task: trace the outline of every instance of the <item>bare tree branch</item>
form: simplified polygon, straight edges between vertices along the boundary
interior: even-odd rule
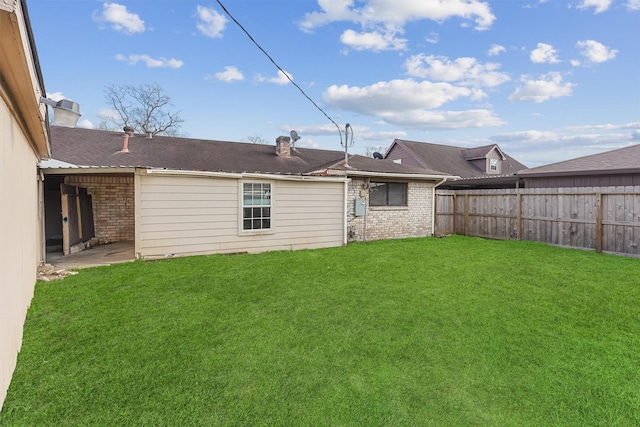
[[[159,84],[154,82],[150,84],[142,84],[137,86],[129,85],[110,85],[105,87],[105,101],[119,114],[119,119],[110,120],[119,127],[132,126],[137,132],[152,135],[162,134],[175,136],[180,135],[179,128],[184,121],[180,116],[180,112],[173,112],[165,110],[172,106],[170,97],[166,95]]]

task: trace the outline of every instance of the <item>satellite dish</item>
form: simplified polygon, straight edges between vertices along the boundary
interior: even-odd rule
[[[296,141],[300,139],[300,137],[296,131],[294,130],[293,129],[290,133],[292,141],[295,143]]]
[[[373,154],[373,158],[378,159],[383,159],[383,155],[382,154],[378,152],[374,152]]]

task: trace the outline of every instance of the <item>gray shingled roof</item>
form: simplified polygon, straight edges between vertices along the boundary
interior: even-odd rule
[[[307,174],[334,166],[340,170],[339,165],[344,162],[344,152],[338,151],[301,148],[291,149],[291,158],[283,158],[276,155],[275,145],[267,145],[163,136],[154,136],[151,140],[142,135],[136,135],[130,138],[128,144],[129,153],[122,153],[123,143],[123,132],[51,126],[52,159],[78,166],[93,167],[126,167],[159,168],[180,170],[240,173]],[[351,156],[349,162],[354,170],[364,170],[381,173],[394,173],[428,175],[443,175],[436,171],[400,165],[388,160],[378,160],[361,156]]]
[[[635,173],[640,173],[640,144],[627,147],[598,154],[590,155],[547,165],[528,169],[518,172],[517,175],[522,177],[539,176],[576,175]]]
[[[345,171],[348,175],[351,173],[368,172],[372,172],[388,174],[405,174],[428,175],[448,177],[451,178],[449,174],[434,170],[400,164],[388,159],[376,159],[371,157],[367,157],[359,155],[350,155],[348,161],[348,169],[344,164],[344,157],[338,162],[334,162],[322,166],[322,169],[326,169],[336,171]]]
[[[162,136],[154,136],[151,140],[142,135],[136,135],[130,138],[128,144],[129,153],[122,153],[123,143],[123,132],[119,132],[52,126],[51,131],[52,158],[57,160],[82,166],[163,168],[167,169],[240,173],[244,172],[256,173],[300,174],[314,170],[317,165],[334,161],[345,155],[339,151],[308,149],[296,149],[291,151],[291,158],[282,158],[276,155],[275,146],[257,144]]]
[[[448,174],[460,176],[462,178],[469,178],[488,175],[466,159],[475,158],[479,158],[489,153],[492,149],[497,148],[504,157],[502,168],[502,175],[510,175],[527,167],[522,164],[499,149],[498,145],[490,145],[471,149],[453,146],[411,141],[396,139],[393,143],[401,146],[411,154],[424,167],[428,169],[441,170],[445,170]]]

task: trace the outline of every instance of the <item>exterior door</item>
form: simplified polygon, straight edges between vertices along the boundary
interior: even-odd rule
[[[61,200],[63,239],[63,254],[66,255],[70,254],[74,246],[89,240],[95,236],[91,195],[89,195],[86,188],[71,186],[72,185],[60,184],[61,196]]]

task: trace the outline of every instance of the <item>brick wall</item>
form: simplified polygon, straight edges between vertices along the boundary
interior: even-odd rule
[[[409,181],[407,206],[389,207],[369,206],[369,195],[367,190],[364,195],[366,202],[366,216],[355,217],[355,198],[362,198],[361,192],[366,186],[366,179],[352,179],[348,188],[348,235],[349,241],[375,240],[410,237],[424,237],[432,235],[433,183],[421,181]]]
[[[133,175],[122,175],[116,176],[102,175],[71,175],[64,178],[66,184],[87,188],[88,192],[92,197],[92,203],[96,238],[102,243],[131,240],[135,240],[134,179]]]

